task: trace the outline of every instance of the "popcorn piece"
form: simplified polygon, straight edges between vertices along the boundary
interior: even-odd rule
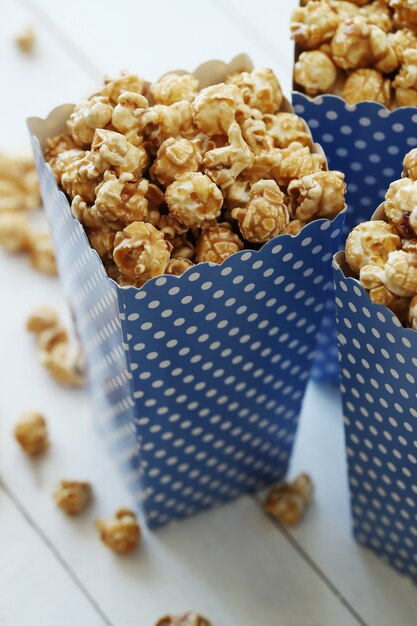
[[[130,224],[123,231],[116,233],[113,257],[123,278],[134,284],[138,281],[145,281],[156,276],[164,273],[169,261],[171,249],[171,245],[164,239],[164,235],[151,225],[141,221]]]
[[[392,14],[388,5],[387,0],[375,0],[369,4],[364,6],[360,9],[360,13],[368,22],[377,26],[382,30],[388,33],[393,29],[393,23]]]
[[[155,626],[211,626],[211,623],[206,619],[195,613],[191,612],[186,613],[178,616],[166,616],[159,619]]]
[[[49,163],[57,181],[60,185],[63,173],[73,162],[85,156],[86,152],[78,148],[70,135],[65,134],[61,134],[47,140],[47,145],[44,151],[45,160]]]
[[[45,274],[53,276],[57,275],[57,269],[53,243],[50,233],[44,232],[42,233],[35,233],[30,236],[30,247],[29,252],[30,262],[33,268]]]
[[[294,66],[294,81],[301,86],[308,95],[314,96],[321,93],[325,93],[329,92],[336,81],[337,77],[337,68],[330,57],[319,50],[302,52]]]
[[[34,309],[31,314],[27,320],[26,327],[28,331],[37,335],[38,334],[45,330],[59,326],[59,319],[56,311],[46,306],[41,305]]]
[[[212,180],[207,176],[201,173],[196,172],[192,172],[182,176],[180,179],[172,183],[166,190],[165,198],[171,215],[182,224],[190,228],[198,227],[215,219],[220,215],[223,199],[221,192]]]
[[[119,178],[125,181],[137,180],[141,177],[144,170],[148,163],[148,158],[146,150],[142,147],[134,145],[128,141],[124,135],[113,131],[99,129],[96,130],[91,148],[91,160],[93,167],[87,165],[85,175],[89,177],[94,177],[96,171],[104,174],[104,170],[113,169]]]
[[[16,253],[28,252],[30,250],[31,242],[28,217],[25,214],[12,212],[0,212],[0,245],[9,252]]]
[[[104,87],[100,90],[100,95],[108,97],[112,104],[116,105],[120,96],[123,92],[130,92],[137,93],[141,95],[145,95],[147,90],[147,86],[146,82],[135,74],[122,73],[119,78],[113,79],[106,78],[104,82]]]
[[[396,295],[404,297],[413,297],[417,292],[417,254],[398,250],[390,253],[384,267],[385,274],[384,285],[391,292]]]
[[[398,62],[397,57],[393,48],[390,44],[386,33],[376,26],[367,22],[363,17],[356,17],[344,20],[340,23],[331,43],[331,47],[332,57],[335,64],[343,69],[357,69],[367,67],[373,67],[381,72],[388,73],[396,69]]]
[[[97,520],[96,526],[100,533],[101,539],[110,549],[119,554],[129,554],[136,548],[140,540],[141,534],[141,529],[137,522],[136,515],[131,511],[127,509],[118,509],[113,517],[107,520]]]
[[[229,126],[228,137],[229,142],[227,146],[209,151],[204,155],[203,161],[206,172],[214,182],[223,188],[225,188],[233,183],[239,175],[242,172],[247,168],[251,168],[254,163],[254,155],[242,137],[242,133],[238,123],[234,122]]]
[[[249,109],[244,113],[242,107],[237,116],[238,122],[240,126],[244,140],[255,155],[258,155],[274,147],[274,142],[267,130],[266,124],[262,117],[261,113],[256,109]],[[242,113],[242,119],[239,118]]]
[[[76,195],[73,199],[71,206],[71,210],[74,217],[80,221],[84,226],[89,228],[96,229],[106,228],[108,226],[103,219],[98,213],[94,205],[90,206],[80,196]]]
[[[193,102],[192,106],[194,121],[198,128],[208,136],[228,134],[229,128],[235,121],[236,111],[239,106],[243,104],[243,98],[240,90],[235,84],[229,84],[221,83],[216,85],[210,86],[200,91]]]
[[[408,298],[397,296],[392,293],[384,286],[379,286],[374,288],[370,289],[369,294],[371,301],[377,304],[384,305],[392,311],[402,322],[406,322],[409,318],[410,298]]]
[[[342,211],[345,206],[345,201],[346,185],[344,181],[344,174],[336,171],[322,171],[291,182],[288,187],[288,193],[290,197],[295,217],[305,222],[318,218],[325,218],[332,219]]]
[[[157,104],[170,105],[181,100],[185,100],[192,102],[197,94],[199,82],[192,74],[181,74],[169,73],[164,76],[158,81],[150,86],[150,92],[155,103]]]
[[[65,342],[58,342],[52,349],[44,350],[39,353],[39,360],[41,364],[49,374],[55,381],[64,386],[75,387],[80,387],[84,386],[84,376],[80,362],[79,355],[72,352],[69,345]]]
[[[281,112],[275,115],[266,114],[263,118],[268,134],[272,137],[276,148],[283,148],[288,147],[292,142],[297,142],[305,146],[310,146],[313,144],[311,135],[304,121],[299,117],[292,113]]]
[[[158,227],[159,221],[161,216],[161,212],[165,205],[165,196],[163,191],[155,184],[149,183],[148,187],[148,191],[146,195],[148,202],[148,213],[146,217],[145,221],[151,224],[156,227]]]
[[[204,262],[221,263],[231,255],[243,249],[244,245],[238,236],[232,232],[230,224],[224,223],[208,228],[202,232],[198,239],[196,247],[196,259],[197,263]]]
[[[387,191],[384,204],[385,214],[388,222],[393,225],[398,233],[405,238],[414,238],[417,233],[417,182],[414,182],[408,178],[403,178],[392,183]]]
[[[0,152],[0,214],[4,212],[21,211],[31,210],[40,206],[40,196],[37,175],[35,165],[32,158],[12,156]]]
[[[232,217],[237,220],[241,234],[247,240],[254,243],[263,243],[270,240],[281,232],[289,224],[289,215],[284,196],[275,181],[271,180],[260,180],[251,187],[249,201],[244,207],[236,208],[232,211]]]
[[[83,511],[91,501],[92,493],[91,485],[87,482],[74,481],[66,480],[62,480],[53,495],[55,501],[60,508],[67,514],[71,516],[77,515]]]
[[[182,258],[171,258],[167,266],[165,273],[168,274],[178,276],[182,275],[189,268],[194,266],[194,263],[189,260],[189,259],[181,257]]]
[[[119,229],[134,221],[142,221],[146,218],[148,202],[146,196],[148,189],[148,182],[145,178],[137,182],[127,182],[118,178],[111,172],[105,172],[103,182],[98,185],[96,189],[96,198],[94,206],[91,209],[91,214],[95,214],[111,227]]]
[[[49,446],[49,442],[46,424],[44,417],[40,414],[35,412],[28,412],[23,414],[21,418],[15,427],[14,433],[17,441],[25,453],[30,456],[38,456],[44,453]]]
[[[407,252],[410,252],[417,253],[417,239],[402,239],[401,242],[401,249]]]
[[[272,69],[260,67],[248,72],[240,72],[227,77],[225,83],[229,85],[236,85],[240,91],[245,104],[252,108],[258,109],[262,113],[274,113],[279,110],[283,99],[282,90],[278,80]],[[223,127],[223,132],[227,132],[228,128]],[[221,134],[221,132],[217,133],[212,133],[205,131],[208,134]]]
[[[61,178],[61,184],[66,193],[72,198],[79,196],[86,202],[90,203],[94,202],[95,196],[95,188],[99,182],[100,172],[96,170],[91,159],[91,154],[87,153],[86,155],[75,160],[71,158],[71,162],[64,168]],[[63,156],[69,153],[63,153]]]
[[[378,70],[372,69],[359,69],[352,72],[347,78],[342,91],[343,97],[349,104],[353,104],[367,100],[378,102],[389,108],[391,101],[391,83],[389,79],[384,77]]]
[[[414,0],[389,0],[389,4],[391,8],[395,11],[394,15],[394,19],[400,24],[406,27],[409,27],[415,30],[417,29],[417,2]]]
[[[410,304],[409,309],[408,321],[411,328],[412,328],[417,331],[417,296],[414,296],[411,300]]]
[[[65,172],[69,171],[66,180],[67,187],[73,182],[70,183],[70,175],[73,179],[76,175],[75,163],[78,163],[88,154],[83,150],[75,148],[61,152],[49,160],[49,163],[56,179],[58,183],[62,185],[62,178]],[[91,195],[89,188],[88,194]]]
[[[250,198],[250,190],[251,184],[249,180],[236,180],[235,182],[224,190],[224,202],[226,207],[231,210],[240,206],[245,206],[249,202]]]
[[[126,139],[134,145],[138,146],[143,143],[143,133],[148,126],[157,124],[158,120],[158,115],[154,108],[150,107],[147,99],[142,95],[138,93],[126,91],[119,96],[117,104],[112,113],[112,125],[120,132],[126,135]]]
[[[29,55],[33,53],[36,41],[35,31],[31,24],[23,28],[15,37],[15,42],[18,47],[22,53]]]
[[[95,96],[82,102],[75,107],[67,122],[67,127],[76,145],[85,148],[89,148],[94,138],[95,130],[105,128],[110,122],[112,118],[113,108],[110,103],[109,98],[102,96]]]
[[[302,474],[289,484],[285,482],[272,488],[268,493],[264,506],[266,511],[284,525],[291,526],[296,526],[301,520],[305,513],[308,506],[311,502],[313,491],[313,485],[310,477],[306,474]]]
[[[300,179],[308,175],[313,174],[321,170],[325,167],[325,159],[322,154],[314,154],[310,152],[309,148],[295,142],[286,148],[281,150],[281,162],[274,172],[274,178],[280,186],[287,187],[293,179]]]
[[[404,159],[403,163],[404,167],[404,171],[403,176],[410,179],[412,182],[417,181],[417,147],[408,152]]]
[[[350,1],[342,0],[329,0],[329,6],[338,16],[342,20],[353,17],[360,16],[360,11],[359,6],[357,6]],[[368,0],[367,0],[362,3],[367,4]]]
[[[182,175],[188,172],[196,172],[200,168],[202,161],[201,154],[195,144],[184,138],[175,138],[171,137],[163,142],[158,150],[156,158],[150,170],[151,176],[164,186],[168,186]]]
[[[296,219],[290,221],[288,225],[282,230],[281,234],[289,234],[293,236],[296,236],[306,224],[306,223]]]
[[[91,247],[96,250],[102,260],[107,259],[112,259],[113,248],[114,248],[115,231],[108,227],[104,226],[99,228],[86,228],[86,231]]]
[[[404,59],[403,63],[401,66],[399,72],[393,80],[393,86],[395,90],[396,100],[398,106],[417,106],[417,49],[408,49],[403,53]]]
[[[162,142],[170,137],[186,136],[190,137],[196,134],[196,130],[193,120],[193,112],[192,105],[187,100],[183,100],[168,106],[158,104],[154,106],[153,110],[156,114],[156,120],[154,128],[148,134],[148,145],[155,152]]]
[[[362,223],[355,227],[347,237],[345,254],[347,263],[355,273],[359,274],[361,268],[368,264],[379,265],[384,265],[388,258],[389,253],[399,249],[401,246],[401,241],[393,226],[381,220]]]
[[[340,19],[338,15],[332,9],[326,0],[313,0],[304,6],[296,8],[292,13],[290,26],[292,38],[304,49],[315,49],[325,42],[330,40],[333,36],[338,26]]]
[[[388,40],[390,44],[393,48],[396,54],[400,64],[404,63],[405,59],[404,54],[406,50],[411,49],[417,49],[417,37],[416,33],[412,30],[406,28],[404,29],[400,29],[395,32],[388,34]]]

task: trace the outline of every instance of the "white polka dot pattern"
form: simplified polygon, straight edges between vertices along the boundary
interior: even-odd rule
[[[347,185],[347,212],[343,237],[339,240],[341,249],[347,234],[355,225],[369,219],[384,198],[387,189],[390,183],[401,175],[403,157],[412,148],[417,146],[417,107],[405,107],[391,111],[376,102],[363,102],[356,105],[348,105],[342,98],[332,95],[320,96],[312,99],[298,92],[292,92],[292,102],[296,113],[305,119],[311,130],[314,140],[322,145],[328,160],[329,168],[339,170],[345,173]],[[312,374],[314,379],[325,382],[337,382],[339,369],[337,358],[334,304],[329,300],[326,306],[326,315],[319,338],[317,357]]]
[[[410,329],[404,329],[396,317],[387,308],[372,303],[367,293],[356,280],[344,277],[342,271],[334,264],[339,349],[341,361],[341,381],[354,534],[357,540],[373,550],[401,572],[417,580],[417,422],[416,395],[417,367],[417,333]]]
[[[34,138],[34,150],[39,167],[42,191],[56,246],[60,271],[87,354],[90,384],[96,400],[96,413],[113,449],[123,462],[128,480],[151,528],[188,515],[276,481],[285,474],[292,449],[301,404],[313,360],[318,328],[324,308],[324,287],[330,278],[329,256],[344,222],[344,213],[332,221],[320,220],[305,227],[297,237],[282,236],[266,244],[259,252],[243,251],[226,260],[221,266],[204,264],[191,268],[182,276],[161,276],[150,281],[141,289],[119,287],[107,277],[96,253],[90,248],[82,228],[72,217],[68,203],[56,186],[50,168],[44,165],[38,142]]]

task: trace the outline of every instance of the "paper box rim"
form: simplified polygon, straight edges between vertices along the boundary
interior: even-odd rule
[[[306,224],[297,235],[286,234],[277,236],[262,245],[259,250],[247,249],[234,253],[220,264],[206,262],[197,264],[189,268],[180,276],[169,275],[165,274],[159,275],[147,281],[142,287],[129,286],[120,286],[106,274],[106,279],[119,291],[133,290],[138,293],[145,287],[165,285],[174,286],[180,281],[188,281],[191,274],[196,271],[197,266],[202,271],[209,270],[214,273],[221,274],[231,263],[249,253],[254,254],[260,259],[272,247],[277,245],[277,241],[285,237],[292,238],[305,237],[311,228],[320,228],[325,222],[330,224],[342,214],[346,214],[346,203],[344,209],[331,220],[327,218],[321,218]],[[219,75],[236,71],[249,71],[254,67],[250,57],[244,53],[239,53],[228,63],[218,60],[209,60],[199,65],[192,73],[205,85],[212,84],[211,79],[207,84],[207,75]],[[45,118],[32,116],[25,120],[33,139],[38,142],[42,150],[48,137],[39,138],[39,134],[45,134],[41,131],[49,122],[51,131],[57,134],[62,128],[62,119],[69,116],[75,105],[71,103],[65,103],[53,108]],[[91,247],[85,230],[80,222],[72,214],[70,204],[64,192],[58,188],[60,195],[64,198],[72,218],[82,232],[87,244],[97,258],[104,269],[101,259],[96,251]],[[287,98],[283,95],[283,104],[280,112],[294,112],[292,105]],[[320,144],[313,143],[313,152],[322,154],[325,159],[325,169],[328,170],[327,158]],[[186,70],[172,70],[166,73],[187,73]],[[49,163],[44,163],[53,176]],[[305,121],[306,130],[311,133]]]

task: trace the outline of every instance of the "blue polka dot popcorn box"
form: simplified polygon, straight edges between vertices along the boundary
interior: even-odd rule
[[[51,170],[44,162],[42,150],[47,138],[62,132],[73,105],[64,105],[54,110],[46,120],[32,118],[29,123],[43,200],[54,239],[60,276],[70,303],[79,337],[84,347],[95,418],[149,526],[154,528],[174,519],[179,519],[275,482],[285,476],[293,445],[301,406],[314,355],[318,330],[325,305],[325,288],[331,276],[331,259],[343,226],[345,211],[331,221],[323,219],[307,224],[297,236],[284,235],[271,240],[258,251],[245,250],[230,257],[220,265],[202,263],[190,268],[181,277],[163,275],[149,281],[141,288],[121,287],[108,277],[99,257],[89,244],[81,224],[73,218],[67,198],[58,188]],[[195,71],[203,83],[218,82],[229,72],[244,69],[248,59],[241,55],[228,64],[210,62]]]
[[[367,292],[352,275],[345,261],[343,252],[338,252],[333,261],[336,298],[338,337],[341,371],[341,384],[353,527],[353,532],[357,541],[369,548],[402,573],[417,581],[417,350],[417,332],[403,327],[397,317],[385,306],[372,303]]]
[[[294,90],[292,96],[292,102],[296,113],[306,121],[312,133],[314,140],[323,146],[330,168],[342,171],[345,175],[347,186],[347,210],[344,233],[340,240],[341,247],[344,242],[346,234],[357,224],[370,219],[375,207],[380,204],[391,181],[401,176],[403,157],[409,150],[417,145],[417,107],[405,107],[390,111],[381,104],[366,101],[353,105],[347,104],[341,97],[334,95],[324,95],[312,98]],[[320,335],[316,361],[313,370],[313,377],[320,382],[337,382],[339,373],[336,344],[335,313],[331,298],[326,307],[327,314],[323,322],[323,329]]]

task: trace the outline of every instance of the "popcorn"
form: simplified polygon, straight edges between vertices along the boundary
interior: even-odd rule
[[[308,129],[304,121],[299,117],[292,113],[281,112],[274,115],[269,114],[263,115],[263,121],[265,122],[267,133],[273,138],[275,148],[285,148],[294,142],[300,143],[304,146],[312,146],[312,138]]]
[[[185,73],[181,75],[173,73],[169,73],[162,77],[158,82],[154,83],[150,86],[150,92],[155,103],[158,104],[169,105],[182,100],[193,101],[197,94],[199,82],[193,75]]]
[[[377,26],[388,34],[393,28],[393,20],[392,15],[387,3],[387,0],[375,0],[369,4],[364,6],[360,9],[360,13],[368,22]]]
[[[197,240],[196,251],[196,259],[197,263],[203,262],[220,263],[233,254],[243,249],[244,245],[238,236],[232,232],[230,225],[227,223],[213,226],[203,231]]]
[[[400,249],[401,245],[401,240],[393,226],[381,220],[374,220],[376,221],[362,223],[355,227],[347,237],[345,253],[347,263],[355,273],[359,274],[361,268],[368,264],[379,265],[384,265],[388,259],[388,255],[393,252]]]
[[[34,28],[30,25],[28,25],[21,30],[15,37],[15,42],[18,47],[22,53],[29,55],[33,53],[35,45],[36,39],[35,32]]]
[[[332,59],[323,52],[317,50],[315,51],[303,52],[299,57],[294,67],[294,81],[301,86],[307,94],[313,96],[322,93],[329,92],[336,81],[337,77],[337,69]]]
[[[415,330],[417,330],[417,295],[416,294],[411,300],[409,307],[409,311],[408,318],[409,326]]]
[[[296,526],[301,520],[304,515],[309,504],[311,503],[313,491],[313,485],[310,477],[306,474],[300,474],[293,482],[289,484],[285,482],[272,488],[268,493],[264,505],[266,512],[274,517],[283,524],[289,526]]]
[[[250,107],[258,109],[262,113],[275,113],[281,106],[283,97],[281,87],[277,78],[272,70],[267,68],[260,67],[248,72],[241,72],[228,76],[224,82],[228,85],[236,85],[240,91],[243,98],[244,103]],[[208,134],[222,134],[220,133],[204,131]],[[228,128],[223,128],[223,132],[227,132]]]
[[[381,72],[388,73],[397,68],[398,60],[394,50],[390,44],[386,33],[376,26],[367,22],[363,17],[356,17],[344,20],[340,23],[331,43],[331,52],[334,63],[341,68],[346,69],[357,69],[367,67],[373,67]]]
[[[227,208],[231,210],[240,206],[244,206],[249,202],[250,196],[250,190],[251,184],[249,180],[236,180],[235,182],[224,190],[224,203]]]
[[[261,113],[256,109],[249,109],[246,116],[244,116],[242,120],[238,120],[242,133],[242,137],[252,152],[256,155],[260,155],[263,151],[271,149],[274,147],[274,142],[267,130],[266,124],[262,117]]]
[[[49,446],[49,442],[45,418],[40,413],[32,412],[26,412],[21,417],[14,430],[15,437],[22,449],[28,456],[39,456],[43,454]]]
[[[305,6],[301,6],[295,9],[292,14],[290,27],[292,38],[304,49],[315,49],[325,42],[331,40],[339,24],[340,18],[331,8],[326,0],[312,0]]]
[[[211,623],[206,619],[195,613],[191,612],[188,612],[179,616],[166,616],[159,619],[155,626],[211,626]]]
[[[388,108],[391,102],[391,81],[384,77],[382,73],[374,69],[359,69],[352,72],[347,78],[342,91],[343,98],[350,104],[354,104],[365,100],[369,100],[381,103]]]
[[[57,269],[55,256],[52,238],[48,232],[44,232],[40,233],[36,233],[32,234],[30,240],[29,259],[32,267],[39,271],[48,275],[55,276],[57,275]]]
[[[314,154],[310,152],[309,148],[295,142],[281,151],[282,158],[276,172],[274,172],[274,178],[279,185],[287,187],[292,180],[296,180],[308,175],[313,174],[323,169],[325,165],[325,158],[320,154]]]
[[[40,204],[40,197],[36,169],[32,158],[11,156],[5,153],[0,152],[0,214],[4,212],[21,211],[27,211],[37,208]]]
[[[402,250],[397,250],[390,253],[384,267],[385,276],[383,281],[386,288],[394,294],[403,297],[411,297],[417,293],[417,254],[410,252],[406,252]]]
[[[289,234],[293,236],[296,236],[306,224],[307,223],[300,221],[302,220],[295,219],[290,221],[288,225],[282,230],[281,234]]]
[[[48,161],[50,165],[58,184],[62,184],[62,178],[65,172],[67,172],[74,164],[74,168],[69,176],[76,177],[75,163],[77,163],[87,155],[86,151],[75,148],[73,149],[66,150],[59,153]],[[68,177],[66,179],[67,183],[66,183],[70,190],[72,183]]]
[[[221,83],[220,84],[207,87],[199,92],[192,104],[194,121],[198,128],[208,136],[228,134],[230,126],[235,122],[236,109],[244,103],[241,91],[236,85]]]
[[[194,135],[196,131],[193,120],[193,111],[191,103],[186,100],[183,100],[168,106],[157,104],[153,108],[157,116],[155,124],[155,128],[150,135],[151,147],[153,142],[157,148],[166,139],[171,137],[186,136],[190,136]]]
[[[260,180],[251,187],[249,202],[243,207],[233,209],[232,213],[232,217],[237,220],[241,234],[247,240],[254,243],[264,243],[280,233],[289,224],[289,215],[287,207],[285,203],[285,197],[274,180]]]
[[[107,520],[98,520],[95,525],[99,531],[101,539],[110,549],[119,554],[129,554],[136,548],[140,540],[141,534],[141,529],[137,522],[136,515],[128,509],[120,509],[115,512],[113,517]]]
[[[417,181],[417,148],[415,148],[408,152],[408,153],[405,157],[403,162],[404,168],[403,176],[413,181]]]
[[[402,25],[408,27],[415,29],[417,28],[417,3],[413,0],[389,0],[389,4],[391,8],[395,11],[394,17],[397,22]]]
[[[103,182],[98,185],[96,189],[96,198],[94,206],[91,208],[91,212],[99,216],[108,226],[117,228],[122,228],[132,222],[137,221],[143,221],[147,215],[148,202],[146,196],[148,189],[148,182],[145,178],[137,182],[127,182],[118,178],[111,172],[105,172]]]
[[[104,128],[111,122],[113,110],[108,97],[100,96],[95,96],[82,102],[75,107],[67,122],[67,127],[75,144],[83,148],[89,148],[94,136],[95,130]]]
[[[392,183],[387,191],[384,204],[385,214],[388,222],[393,225],[398,233],[403,237],[408,238],[414,238],[417,234],[417,183],[407,178],[403,178]]]
[[[228,137],[229,143],[224,147],[214,149],[205,153],[203,161],[206,172],[214,182],[223,188],[225,188],[234,182],[241,172],[253,165],[254,161],[254,157],[252,152],[244,140],[238,123],[234,122],[229,126]]]
[[[207,176],[198,172],[190,172],[171,184],[166,191],[165,197],[170,214],[181,223],[190,228],[198,227],[217,218],[220,214],[223,201],[223,197],[220,191],[213,181]]]
[[[187,139],[183,138],[175,138],[171,137],[163,142],[159,148],[154,163],[150,169],[151,177],[156,179],[162,185],[167,186],[187,172],[196,172],[200,168],[202,161],[201,154],[196,145]]]
[[[93,177],[96,173],[104,173],[104,171],[110,169],[114,170],[117,176],[125,181],[137,180],[141,177],[144,170],[148,163],[148,158],[146,150],[142,147],[135,146],[126,139],[124,135],[113,131],[98,129],[95,132],[90,155],[91,161],[91,165],[87,165],[85,175]]]
[[[29,220],[25,214],[12,212],[0,212],[0,245],[9,252],[16,253],[28,252],[30,250],[31,242],[29,224]]]
[[[171,258],[167,266],[165,273],[173,275],[178,276],[182,275],[187,269],[194,266],[194,263],[189,260],[189,259],[181,257],[182,258]]]
[[[353,17],[360,16],[360,8],[355,4],[351,1],[341,0],[329,0],[328,3],[330,7],[338,16],[342,20]],[[367,4],[368,0],[364,0],[363,4]]]
[[[81,158],[72,160],[64,170],[61,177],[61,184],[66,193],[71,197],[80,196],[86,202],[90,203],[94,202],[95,196],[95,188],[99,181],[100,172],[95,169],[89,153]]]
[[[149,125],[155,125],[158,121],[158,115],[154,108],[150,107],[147,99],[142,94],[126,91],[120,94],[117,104],[112,113],[112,124],[115,129],[126,136],[127,140],[134,145],[138,146],[142,144],[144,140],[142,135]]]
[[[41,305],[34,309],[31,314],[27,320],[26,327],[29,332],[36,334],[38,334],[45,330],[59,326],[59,319],[56,311],[46,306]]]
[[[345,201],[346,185],[344,181],[344,174],[336,171],[324,171],[305,176],[298,180],[292,180],[288,187],[288,193],[290,197],[294,214],[296,218],[306,222],[318,218],[325,218],[332,219],[344,209]]]
[[[132,284],[140,284],[158,275],[163,274],[168,264],[170,256],[171,246],[164,238],[163,234],[151,225],[141,221],[134,222],[116,234],[113,255],[114,260],[118,267],[121,275]]]
[[[377,304],[384,305],[392,311],[402,322],[406,322],[409,318],[410,302],[410,298],[400,297],[390,292],[385,286],[381,285],[370,289],[369,294],[371,301]]]
[[[103,96],[108,97],[112,104],[116,105],[120,96],[123,92],[130,92],[137,93],[141,95],[145,95],[147,90],[146,82],[135,74],[122,73],[119,78],[113,79],[106,78],[104,82],[104,86],[99,93]]]
[[[112,259],[115,238],[116,232],[112,229],[106,226],[95,228],[85,228],[91,246],[98,254],[102,260],[107,259]]]
[[[71,516],[77,515],[83,511],[91,501],[92,493],[91,485],[87,482],[65,480],[61,480],[53,495],[55,501],[60,508],[67,514]]]
[[[392,83],[395,90],[396,101],[398,106],[417,106],[417,49],[408,49],[403,53],[404,60],[397,75]]]
[[[388,40],[390,44],[394,50],[396,54],[400,64],[402,64],[405,59],[404,54],[406,50],[411,49],[417,49],[417,34],[412,30],[406,28],[404,29],[400,29],[395,32],[388,34]]]

